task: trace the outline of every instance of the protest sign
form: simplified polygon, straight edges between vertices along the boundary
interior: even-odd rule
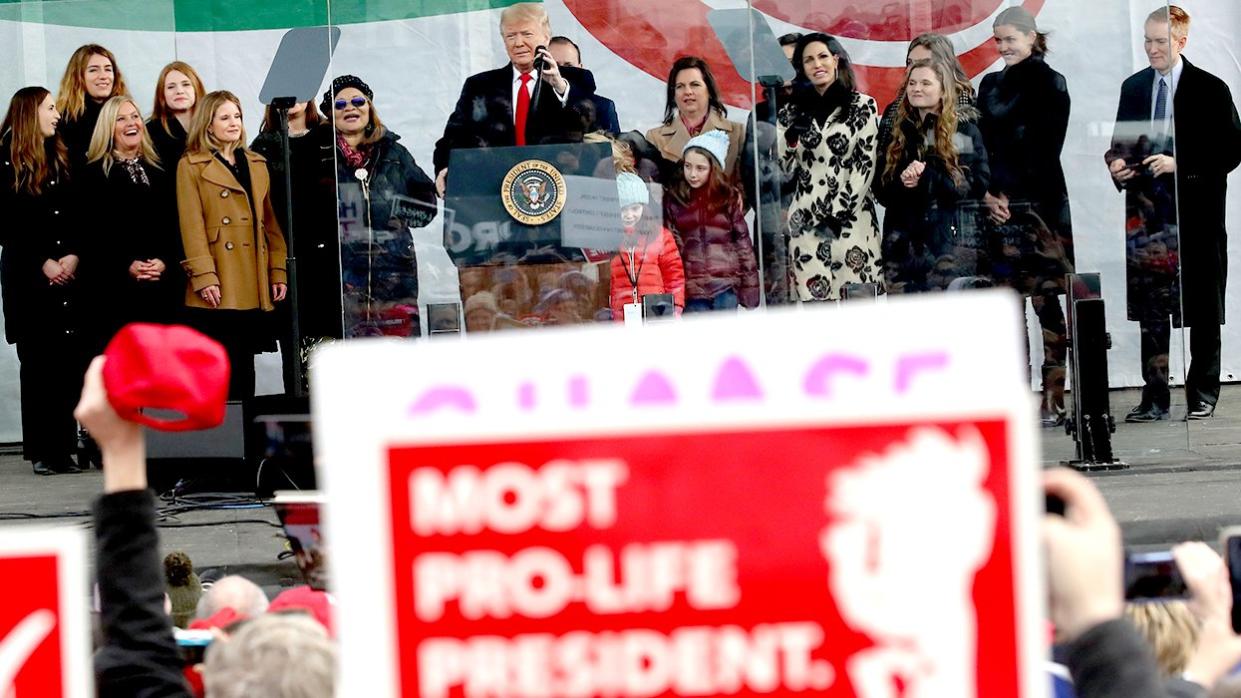
[[[1016,301],[999,292],[677,323],[629,333],[604,328],[432,343],[358,343],[325,351],[314,366],[314,419],[339,611],[343,694],[386,696],[628,696],[773,695],[888,696],[900,684],[921,696],[1039,695],[1041,576],[1038,569],[1036,515],[1040,502]]]
[[[85,698],[91,695],[90,631],[86,603],[86,546],[83,531],[73,528],[46,528],[10,527],[0,531],[0,597],[5,601],[0,606],[0,696],[7,698]]]

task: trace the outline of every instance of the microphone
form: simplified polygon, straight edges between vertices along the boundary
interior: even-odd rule
[[[537,73],[537,77],[541,77],[543,70],[545,70],[547,66],[546,59],[540,54],[548,49],[545,45],[540,45],[535,48],[536,58],[534,65],[534,69]]]

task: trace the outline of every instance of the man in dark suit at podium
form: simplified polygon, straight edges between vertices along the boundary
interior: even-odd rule
[[[580,142],[583,134],[581,120],[572,108],[571,100],[589,99],[594,90],[593,76],[581,69],[560,67],[546,48],[551,38],[550,22],[541,3],[517,3],[502,10],[500,29],[510,61],[508,66],[470,76],[466,81],[453,113],[449,118],[443,136],[436,144],[433,157],[438,194],[444,196],[450,152],[454,149],[510,146],[531,144]],[[540,88],[534,65],[539,58],[546,62],[541,77],[544,84]]]
[[[1229,89],[1222,80],[1193,65],[1181,55],[1187,43],[1190,19],[1185,10],[1173,5],[1154,11],[1145,22],[1145,48],[1151,66],[1131,76],[1122,84],[1115,136],[1105,158],[1116,186],[1126,192],[1127,294],[1128,318],[1140,322],[1144,386],[1141,402],[1125,417],[1127,422],[1151,422],[1169,418],[1168,358],[1171,324],[1189,327],[1190,364],[1185,385],[1189,420],[1211,418],[1220,394],[1221,339],[1227,271],[1225,213],[1228,174],[1241,163],[1241,123]]]
[[[618,115],[614,101],[595,93],[587,99],[576,99],[571,102],[582,118],[587,133],[598,131],[603,131],[613,135],[619,134],[620,130]],[[575,42],[564,36],[554,36],[548,46],[553,56],[561,67],[571,67],[583,69],[580,49]]]

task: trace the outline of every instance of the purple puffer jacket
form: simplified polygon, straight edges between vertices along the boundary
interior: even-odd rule
[[[670,193],[665,199],[665,226],[673,232],[681,251],[686,281],[685,301],[711,299],[727,290],[735,290],[741,304],[750,309],[759,305],[759,283],[755,251],[744,217],[744,207],[740,194],[733,195],[725,202],[709,196],[703,187],[692,192],[688,202],[683,202]]]

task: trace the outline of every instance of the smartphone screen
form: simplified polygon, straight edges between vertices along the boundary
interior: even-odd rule
[[[1140,553],[1127,553],[1125,564],[1125,599],[1131,601],[1156,600],[1183,598],[1188,597],[1188,591],[1170,550]]]

